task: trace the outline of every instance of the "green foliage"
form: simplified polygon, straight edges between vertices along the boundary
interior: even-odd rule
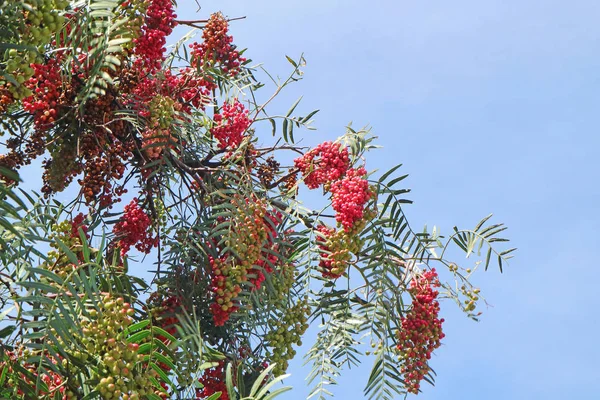
[[[503,249],[505,225],[483,218],[472,230],[455,227],[449,236],[412,227],[405,213],[409,189],[402,186],[407,176],[399,164],[382,173],[366,171],[368,156],[379,149],[369,128],[357,130],[349,126],[341,137],[317,151],[299,145],[301,130],[310,130],[319,110],[301,113],[301,97],[283,115],[271,114],[269,106],[287,86],[302,79],[306,59],[286,57],[291,71],[281,80],[242,57],[227,33],[227,21],[220,13],[199,21],[179,21],[201,30],[202,42],[188,46],[194,31],[175,44],[168,55],[147,33],[162,39],[173,28],[171,2],[99,0],[88,1],[30,0],[2,4],[0,38],[0,84],[2,133],[6,135],[0,160],[0,397],[7,398],[159,399],[168,397],[249,400],[272,400],[291,389],[280,385],[309,324],[319,332],[304,358],[312,368],[307,380],[311,388],[309,398],[323,399],[334,394],[333,385],[346,368],[360,368],[365,359],[371,369],[363,392],[367,399],[390,399],[408,394],[406,365],[402,365],[397,341],[407,315],[415,308],[412,288],[423,274],[434,273],[443,279],[439,297],[453,300],[473,320],[481,293],[469,280],[478,266],[497,265],[501,273],[515,249]],[[44,156],[42,195],[18,189],[18,168]],[[304,183],[323,192],[323,204],[304,204]],[[58,82],[35,78],[26,58],[40,71],[56,67]],[[76,195],[62,203],[56,194],[71,185],[79,185]],[[136,198],[123,207],[119,203],[128,188]],[[162,56],[152,61],[139,56],[149,49]],[[435,374],[428,364],[424,380],[433,384]],[[152,265],[149,277],[139,272],[141,265]],[[257,92],[271,86],[270,96]],[[466,257],[459,266],[457,254]]]

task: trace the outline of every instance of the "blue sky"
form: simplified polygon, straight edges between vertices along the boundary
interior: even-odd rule
[[[520,251],[503,275],[496,270],[474,276],[493,308],[486,309],[481,323],[475,323],[457,313],[451,303],[444,304],[446,339],[431,363],[438,373],[436,388],[426,386],[418,398],[428,400],[464,400],[597,399],[600,349],[594,343],[599,326],[597,310],[600,302],[593,294],[599,274],[594,252],[600,247],[598,236],[600,191],[598,186],[600,163],[594,154],[600,146],[598,131],[600,123],[600,26],[597,22],[600,6],[599,1],[499,1],[314,1],[290,2],[204,1],[200,17],[220,8],[228,17],[247,16],[246,20],[234,22],[231,28],[240,47],[248,47],[248,56],[265,64],[269,71],[284,75],[288,66],[283,55],[297,56],[304,51],[308,63],[304,80],[282,96],[275,106],[285,110],[299,95],[305,95],[300,111],[320,108],[315,131],[306,133],[311,143],[337,137],[350,120],[358,127],[369,124],[385,148],[369,159],[368,168],[383,168],[402,161],[415,204],[406,209],[414,225],[436,225],[448,233],[454,224],[469,228],[490,212],[509,226],[509,236]],[[336,398],[359,400],[369,369],[349,370],[335,389]],[[295,387],[288,399],[303,399],[308,391],[303,381],[307,371],[296,362],[289,370],[295,375],[287,382]],[[181,1],[179,14],[189,18],[196,9],[187,1]]]

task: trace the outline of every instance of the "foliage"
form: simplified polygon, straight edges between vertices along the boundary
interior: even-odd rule
[[[302,79],[305,58],[287,58],[291,66],[287,79],[276,80],[237,49],[228,30],[229,21],[219,12],[204,20],[178,21],[172,0],[23,0],[1,2],[0,106],[3,141],[0,162],[0,394],[3,398],[92,399],[138,399],[183,398],[269,400],[290,389],[279,385],[309,325],[320,331],[304,359],[313,366],[308,381],[313,387],[310,397],[325,398],[341,371],[372,357],[372,369],[364,391],[368,398],[386,399],[420,391],[420,380],[434,381],[429,359],[443,338],[439,299],[453,299],[472,319],[481,296],[468,280],[474,269],[497,262],[501,270],[515,249],[497,249],[504,226],[483,220],[473,229],[455,229],[449,237],[411,228],[404,213],[408,190],[399,186],[407,175],[398,175],[399,165],[383,173],[367,170],[366,157],[377,147],[369,131],[349,128],[337,140],[309,149],[296,143],[298,129],[311,129],[317,111],[297,115],[298,99],[284,116],[270,114],[269,105],[287,85]],[[20,190],[18,170],[42,158],[42,194]],[[323,191],[323,208],[311,209],[301,201],[305,188]],[[472,269],[448,260],[457,251],[481,257]],[[194,29],[167,50],[167,39],[177,25]],[[261,77],[270,79],[273,91],[267,101],[260,103]],[[150,276],[139,269],[152,262]]]

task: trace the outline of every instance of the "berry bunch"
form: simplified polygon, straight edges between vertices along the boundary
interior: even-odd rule
[[[288,366],[288,361],[294,357],[297,352],[293,349],[293,345],[302,346],[301,338],[308,328],[307,318],[310,314],[310,308],[308,304],[308,298],[304,298],[294,305],[285,308],[284,313],[280,318],[276,318],[270,321],[272,329],[265,337],[265,346],[271,348],[266,355],[269,360],[277,364],[273,371],[274,375],[279,375],[284,374]]]
[[[197,400],[205,399],[218,392],[221,392],[220,400],[229,400],[225,379],[225,374],[224,369],[225,365],[225,361],[219,361],[217,366],[204,370],[203,374],[199,381],[203,386],[201,389],[197,389],[196,394]]]
[[[213,315],[215,326],[223,326],[229,319],[230,314],[238,310],[239,306],[233,302],[242,291],[240,283],[246,279],[246,271],[241,267],[232,263],[227,257],[215,258],[209,256],[209,262],[212,272],[211,285],[214,298],[213,302],[210,306],[210,310]]]
[[[43,185],[41,191],[46,196],[56,192],[60,192],[66,188],[73,180],[75,176],[82,172],[82,166],[77,157],[77,141],[75,137],[63,138],[56,141],[56,145],[51,152],[51,158],[42,161],[42,166],[44,171],[42,177]]]
[[[133,245],[138,250],[145,253],[149,253],[152,248],[157,246],[159,238],[151,236],[152,222],[149,216],[139,207],[137,198],[134,198],[124,209],[124,213],[119,222],[113,227],[113,232],[118,240],[121,256],[125,256]]]
[[[81,340],[90,354],[98,355],[99,359],[98,376],[99,382],[96,388],[103,399],[127,399],[131,400],[140,399],[149,394],[158,394],[152,382],[158,375],[153,369],[143,368],[142,361],[143,355],[138,353],[139,344],[127,342],[126,328],[132,324],[135,312],[133,308],[120,297],[116,298],[107,293],[95,307],[90,306],[87,310],[87,315],[82,322],[82,330],[83,336]],[[87,353],[77,353],[73,357],[80,358],[83,363],[87,360]]]
[[[73,400],[79,397],[71,388],[75,382],[73,377],[68,380],[63,376],[49,368],[44,369],[40,376],[37,364],[25,363],[21,361],[35,355],[35,354],[27,349],[15,351],[6,351],[0,357],[0,374],[3,378],[4,385],[2,389],[8,389],[12,392],[11,399],[26,400],[32,398],[32,393],[25,393],[21,388],[24,382],[29,386],[35,386],[38,378],[47,386],[48,390],[41,390],[36,393],[39,398],[48,398],[64,400]],[[45,358],[56,365],[56,360],[46,353]]]
[[[43,46],[50,43],[53,34],[61,28],[65,19],[60,13],[66,9],[69,4],[68,0],[25,0],[23,6],[25,21],[25,30],[22,37],[26,42],[36,47]]]
[[[265,163],[260,165],[257,170],[257,174],[260,180],[264,186],[269,187],[273,182],[275,177],[279,172],[280,163],[276,161],[274,157],[272,156],[267,159]]]
[[[164,148],[173,147],[171,143],[176,139],[170,134],[170,129],[174,121],[174,117],[175,113],[181,110],[181,105],[171,98],[163,95],[156,95],[150,102],[148,106],[148,123],[147,128],[142,135],[143,139],[142,144],[146,155],[151,159],[155,159],[159,158]]]
[[[166,38],[172,31],[176,24],[175,20],[176,16],[174,12],[172,0],[150,0],[146,12],[145,22],[140,36],[135,41],[134,54],[139,57],[138,62],[138,67],[146,73],[153,73],[160,69],[161,63],[164,59],[164,55],[166,42]]]
[[[69,4],[67,0],[23,0],[18,2],[11,8],[3,4],[2,13],[19,21],[17,36],[21,44],[42,49],[51,42],[54,34],[62,28],[65,19],[61,14]],[[5,72],[13,78],[5,80],[0,78],[0,87],[5,88],[9,97],[18,100],[31,95],[31,90],[22,84],[37,73],[31,65],[42,61],[40,55],[32,50],[22,51],[12,49],[7,52],[4,60],[6,64]]]
[[[50,270],[60,277],[64,279],[72,272],[79,266],[72,263],[69,258],[59,246],[56,242],[61,242],[77,255],[79,260],[83,260],[82,245],[81,238],[79,232],[80,227],[85,234],[87,231],[87,227],[84,223],[85,216],[81,213],[71,221],[65,220],[52,226],[52,233],[49,235],[51,240],[50,245],[52,249],[48,253],[47,261],[41,264],[42,268]]]
[[[150,308],[150,312],[156,324],[170,334],[173,335],[177,334],[176,324],[178,323],[177,313],[181,311],[181,299],[176,295],[167,293],[166,295],[159,292],[155,292],[149,297],[149,303],[153,305]],[[160,335],[158,338],[164,342],[168,340]]]
[[[444,336],[442,329],[443,319],[438,318],[440,307],[437,299],[438,291],[434,289],[440,286],[436,270],[432,269],[413,279],[408,290],[413,299],[412,308],[401,320],[401,328],[398,332],[398,342],[397,347],[400,360],[403,364],[401,371],[404,375],[407,389],[410,393],[418,393],[421,381],[429,371],[428,361],[431,357],[431,353],[440,346],[440,341]]]
[[[263,271],[272,272],[272,268],[269,262],[273,263],[277,259],[270,258],[265,250],[270,247],[274,249],[275,228],[282,217],[277,213],[268,213],[265,202],[257,198],[245,199],[236,194],[230,201],[235,210],[235,214],[231,220],[228,234],[222,239],[221,244],[233,250],[218,257],[209,257],[212,278],[211,283],[215,301],[210,307],[216,326],[221,326],[229,319],[229,315],[239,309],[239,305],[234,301],[242,291],[242,284],[249,281],[253,284],[251,290],[259,288],[261,283],[264,279]]]
[[[322,235],[318,235],[316,241],[320,251],[320,257],[319,268],[323,276],[329,278],[336,279],[343,275],[352,257],[347,243],[349,238],[342,230],[338,230],[322,225],[316,229]]]
[[[206,64],[212,67],[219,66],[223,72],[233,77],[239,73],[240,65],[246,61],[235,49],[236,48],[232,43],[234,38],[228,34],[228,22],[222,14],[219,12],[211,15],[206,25],[203,30],[203,43],[200,44],[196,43],[191,44],[192,66],[198,69],[202,68]]]
[[[332,142],[324,142],[300,157],[294,160],[295,165],[303,175],[305,184],[311,189],[315,189],[322,185],[327,185],[343,177],[348,169],[350,164],[349,153],[346,147],[344,149],[340,143]]]
[[[364,216],[364,209],[365,205],[373,195],[373,191],[369,186],[368,182],[364,177],[367,171],[362,167],[355,169],[349,169],[343,178],[332,183],[330,189],[332,196],[332,206],[336,213],[336,219],[348,233],[352,229],[356,222],[362,220]]]
[[[474,311],[477,306],[476,302],[480,299],[479,298],[480,289],[476,288],[474,289],[465,287],[467,286],[462,284],[460,290],[463,295],[467,297],[464,301],[465,306],[464,307],[465,311],[470,312]]]
[[[57,103],[62,91],[62,83],[59,60],[53,58],[48,60],[45,64],[31,64],[35,74],[24,84],[30,90],[31,95],[23,99],[23,109],[33,115],[36,129],[40,131],[44,131],[50,128],[58,116]]]
[[[292,195],[296,195],[298,191],[298,174],[296,173],[289,172],[287,177],[283,183],[281,187],[282,192],[286,194]]]
[[[217,139],[219,148],[234,150],[239,147],[244,138],[243,134],[249,127],[251,122],[248,116],[248,110],[236,99],[230,103],[226,103],[221,107],[221,112],[214,115],[215,126],[211,130],[211,134]]]
[[[114,183],[122,178],[126,170],[125,166],[133,156],[136,145],[134,139],[126,135],[127,128],[124,122],[115,117],[115,103],[117,99],[111,92],[86,103],[86,113],[84,119],[88,127],[78,137],[78,152],[81,158],[81,167],[83,171],[83,177],[77,181],[82,187],[82,191],[86,201],[89,205],[98,198],[100,207],[111,207],[125,191]]]
[[[14,80],[13,82],[6,80],[0,79],[0,86],[3,90],[3,94],[2,103],[9,104],[15,101],[31,95],[32,91],[24,84],[34,75],[35,71],[32,67],[38,59],[36,53],[32,51],[26,52],[20,52],[15,49],[8,50],[5,69],[5,73],[10,74]]]

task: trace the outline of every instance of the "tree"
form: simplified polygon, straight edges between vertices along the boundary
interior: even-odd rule
[[[308,326],[318,327],[318,337],[304,358],[313,365],[309,380],[315,395],[323,399],[345,365],[356,365],[366,358],[373,364],[364,392],[368,398],[386,399],[420,391],[421,381],[434,381],[428,361],[443,337],[439,298],[450,298],[473,319],[480,293],[467,279],[473,271],[450,261],[450,247],[482,258],[473,265],[486,268],[497,260],[500,270],[515,249],[496,250],[504,225],[488,223],[489,215],[473,229],[457,229],[445,238],[434,231],[415,232],[403,214],[408,190],[400,187],[399,165],[383,173],[367,170],[366,155],[377,147],[369,130],[346,128],[344,136],[307,149],[294,141],[299,129],[311,129],[316,110],[306,115],[296,115],[297,101],[284,116],[270,114],[269,105],[286,86],[301,79],[306,60],[288,58],[292,70],[284,81],[275,80],[237,49],[228,30],[229,20],[219,12],[204,20],[178,21],[172,0],[21,0],[2,3],[0,103],[4,154],[0,156],[0,392],[4,398],[109,399],[173,398],[272,399],[290,388],[279,386]],[[19,189],[19,169],[42,157],[43,181],[40,194]],[[177,24],[189,25],[200,38],[194,43],[191,33],[166,50],[167,39]],[[321,190],[325,206],[313,210],[300,201],[307,190]],[[260,76],[270,77],[273,92],[267,101],[259,104]],[[140,272],[140,265],[153,265],[150,277]],[[373,352],[361,350],[364,343],[374,346]]]

